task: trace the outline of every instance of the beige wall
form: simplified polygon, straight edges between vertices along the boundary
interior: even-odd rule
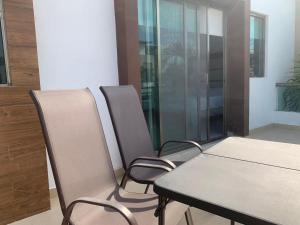
[[[300,0],[296,0],[296,29],[295,50],[296,55],[300,55]]]

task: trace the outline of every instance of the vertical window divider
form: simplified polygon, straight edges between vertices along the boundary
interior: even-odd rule
[[[187,3],[183,1],[182,5],[183,9],[183,31],[184,57],[184,72],[185,70],[184,78],[185,76],[184,83],[185,81],[184,87],[185,89],[184,94],[185,92],[184,102],[185,124],[185,137],[187,137],[188,131],[187,133],[188,128],[188,124],[187,123],[188,119],[187,108],[188,103],[187,99],[188,95],[188,65],[187,67],[188,60],[187,55],[188,57],[187,47],[188,49],[187,40],[187,31],[188,33],[187,26],[187,17],[186,19],[187,13]]]
[[[158,76],[158,96],[161,96],[161,90],[160,86],[161,82],[161,46],[160,42],[161,44],[160,20],[160,0],[156,0],[156,13],[157,31],[157,61],[158,70],[157,68]],[[162,125],[161,120],[162,116],[161,114],[161,110],[159,110],[160,117],[159,115],[160,120],[159,124],[160,138],[159,142],[160,142],[161,142],[162,136],[161,137],[162,131]],[[159,100],[159,109],[161,109],[161,102],[159,98],[158,102]]]

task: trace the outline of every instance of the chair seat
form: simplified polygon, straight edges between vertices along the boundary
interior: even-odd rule
[[[97,196],[100,199],[105,199],[118,202],[127,207],[134,215],[139,225],[158,225],[158,218],[153,215],[155,211],[158,203],[158,199],[157,195],[153,194],[148,194],[130,193],[120,189],[111,193],[104,197],[103,195]],[[74,225],[128,225],[125,219],[119,214],[109,209],[105,209],[101,207],[94,206],[82,204],[74,208],[73,214],[71,220]],[[177,202],[171,202],[167,205],[166,216],[166,225],[174,225],[178,224],[181,219],[184,215],[184,213],[188,208],[188,206]]]
[[[138,183],[147,184],[151,184],[158,178],[163,175],[167,173],[168,172],[160,170],[148,168],[136,168],[132,170],[130,174],[131,178]],[[158,162],[157,164],[159,165]]]

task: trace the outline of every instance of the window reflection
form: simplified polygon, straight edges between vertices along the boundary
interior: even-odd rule
[[[250,76],[255,77],[264,77],[265,61],[265,18],[262,16],[256,15],[252,15],[250,18]]]
[[[3,23],[1,19],[0,24],[0,55],[0,85],[5,84],[9,83],[8,82],[6,66],[5,57],[4,44],[3,40],[2,27]],[[0,16],[2,16],[1,14]]]

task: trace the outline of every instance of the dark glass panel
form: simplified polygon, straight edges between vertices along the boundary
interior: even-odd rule
[[[3,43],[2,28],[1,30],[2,25],[0,22],[0,84],[7,84],[8,81],[7,76],[6,66],[5,59],[4,47]]]
[[[209,105],[210,135],[210,139],[214,139],[220,137],[224,135],[224,84],[224,65],[223,42],[223,37],[215,36],[210,34],[209,41],[210,48],[209,61]]]

